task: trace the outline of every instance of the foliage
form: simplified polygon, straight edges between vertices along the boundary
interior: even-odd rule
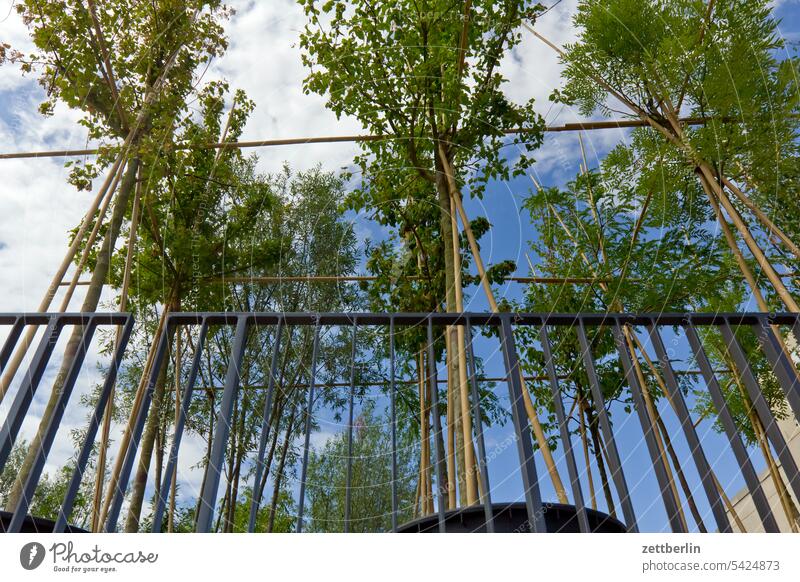
[[[352,497],[351,504],[352,520],[350,532],[372,532],[389,531],[391,527],[391,438],[389,417],[376,412],[374,402],[363,402],[362,411],[354,422],[353,433]],[[321,449],[311,453],[308,475],[309,531],[344,531],[348,445],[346,431],[329,438]],[[398,432],[398,502],[400,510],[399,523],[411,519],[415,482],[410,476],[415,476],[415,464],[413,460],[414,438],[406,432]]]
[[[221,54],[227,46],[222,23],[232,12],[219,0],[172,0],[147,3],[131,0],[116,0],[99,3],[70,0],[62,2],[45,2],[27,0],[16,3],[16,9],[29,29],[37,51],[17,58],[24,72],[36,72],[47,96],[39,111],[50,114],[58,101],[84,113],[80,123],[88,130],[89,140],[123,139],[134,126],[141,155],[156,155],[173,142],[171,130],[197,80],[195,76],[197,69]],[[85,165],[73,165],[71,180],[80,188],[90,189],[92,179],[116,154],[114,147],[106,147],[98,159]],[[163,83],[168,89],[146,102],[157,81],[165,73]],[[144,113],[143,122],[136,126],[139,113]]]

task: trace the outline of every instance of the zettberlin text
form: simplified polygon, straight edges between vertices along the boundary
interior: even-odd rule
[[[689,543],[679,544],[661,543],[663,544],[647,545],[642,545],[642,554],[697,554],[701,553],[701,549],[699,545]]]

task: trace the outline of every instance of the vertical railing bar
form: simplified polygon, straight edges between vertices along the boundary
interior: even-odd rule
[[[257,456],[255,473],[253,483],[253,492],[250,509],[248,525],[248,532],[254,532],[257,516],[261,501],[261,489],[260,485],[264,471],[266,448],[269,436],[271,423],[271,411],[274,392],[284,319],[280,318],[277,323],[275,339],[270,367],[267,392],[263,410],[261,432]]]
[[[58,316],[51,316],[29,367],[24,377],[4,423],[0,431],[0,467],[4,466],[7,459],[11,452],[17,436],[51,356],[62,329],[61,321]]]
[[[723,394],[696,330],[691,320],[687,320],[683,326],[694,355],[705,381],[732,449],[766,532],[776,534],[779,530],[770,507],[762,490],[758,476],[753,466],[749,455],[742,441]]]
[[[613,333],[624,372],[634,400],[634,407],[639,418],[643,433],[667,514],[673,532],[684,533],[685,528],[680,516],[678,504],[680,500],[676,499],[670,486],[667,470],[665,465],[666,459],[661,456],[654,431],[655,419],[651,418],[645,405],[643,394],[644,387],[640,385],[633,366],[632,359],[635,355],[628,352],[622,328],[618,320],[614,320]]]
[[[79,490],[81,482],[93,448],[95,438],[109,399],[133,329],[134,321],[133,317],[129,315],[123,327],[107,374],[92,416],[89,422],[82,446],[77,457],[75,469],[74,469],[53,528],[53,533],[63,533],[66,529],[67,523],[72,511],[75,498]]]
[[[7,363],[16,346],[18,340],[25,325],[25,323],[22,318],[18,316],[15,320],[3,346],[2,350],[0,350],[0,374],[4,371]]]
[[[752,327],[765,354],[781,386],[798,423],[800,423],[800,376],[796,367],[786,353],[777,336],[778,331],[768,324],[764,317],[759,317],[759,323]]]
[[[693,458],[713,514],[720,532],[729,534],[732,530],[730,522],[720,495],[714,481],[714,477],[692,420],[682,392],[679,385],[656,323],[651,319],[646,326],[663,372],[669,396],[674,408]]]
[[[397,425],[396,412],[396,393],[395,370],[395,349],[394,326],[394,316],[390,316],[389,332],[390,338],[390,396],[391,442],[392,454],[391,476],[392,482],[391,486],[392,506],[392,532],[396,531],[398,526],[398,517],[397,466],[397,438],[396,429]]]
[[[89,317],[89,321],[81,326],[81,337],[77,348],[64,379],[52,414],[45,428],[43,436],[36,451],[32,466],[24,483],[10,522],[7,531],[13,533],[19,533],[31,503],[42,473],[46,459],[49,454],[64,413],[74,388],[75,383],[94,335],[97,324],[93,318]]]
[[[303,527],[303,520],[306,484],[309,454],[310,444],[310,435],[312,427],[312,413],[316,375],[316,367],[318,351],[320,324],[318,318],[315,324],[312,353],[312,358],[310,374],[309,390],[307,404],[304,441],[303,456],[299,496],[297,521],[296,526],[296,532],[301,534]]]
[[[156,494],[156,506],[154,510],[152,532],[160,532],[167,500],[167,492],[171,484],[173,474],[176,469],[178,455],[194,389],[194,385],[199,371],[203,349],[208,330],[208,323],[207,318],[203,317],[201,326],[193,357],[189,375],[181,399],[181,404],[166,468],[163,477],[161,486]]]
[[[204,533],[211,531],[221,473],[231,427],[231,418],[236,404],[241,376],[241,367],[246,344],[249,321],[248,315],[239,314],[237,318],[234,340],[229,360],[222,400],[216,423],[216,430],[209,460],[208,472],[201,495],[196,531]]]
[[[354,397],[355,395],[355,382],[357,338],[357,318],[353,317],[353,324],[349,391],[348,406],[347,443],[348,450],[347,457],[345,501],[345,512],[344,529],[345,533],[349,533],[350,529],[352,494],[353,450]]]
[[[116,531],[117,521],[122,505],[138,447],[144,428],[153,393],[164,357],[171,332],[171,327],[168,321],[161,333],[151,367],[147,385],[135,418],[135,422],[125,451],[119,476],[106,519],[105,532],[112,532]]]
[[[543,323],[540,329],[540,337],[555,410],[562,442],[573,494],[574,501],[576,506],[579,528],[581,532],[586,533],[591,532],[579,476],[563,402],[562,395],[553,359],[552,350],[546,323]],[[587,471],[591,471],[591,467],[587,466]]]
[[[473,404],[473,413],[479,459],[479,470],[484,492],[482,500],[484,509],[486,528],[486,533],[495,533],[487,462],[480,399],[478,387],[471,326],[469,318],[466,319],[465,326],[466,351]]]
[[[444,479],[442,467],[445,453],[442,447],[442,432],[441,419],[439,415],[438,386],[436,367],[432,320],[429,316],[427,323],[429,384],[431,391],[431,405],[433,417],[434,435],[433,433],[436,469],[438,528],[440,533],[446,533],[446,509]]]
[[[591,350],[586,334],[583,320],[579,318],[577,329],[578,336],[585,368],[589,381],[596,410],[602,431],[606,441],[605,445],[612,471],[612,477],[616,487],[627,529],[630,533],[638,533],[638,527],[629,492],[623,470],[616,442],[605,405],[603,394],[597,375]]]
[[[505,358],[510,404],[517,443],[517,447],[530,528],[533,533],[545,533],[546,529],[532,443],[532,434],[524,404],[520,375],[521,371],[516,351],[511,324],[510,316],[502,315],[500,333],[502,350]]]
[[[737,367],[748,394],[755,408],[756,413],[765,430],[767,436],[773,445],[796,498],[800,499],[800,478],[797,465],[773,414],[763,395],[760,387],[745,355],[730,326],[728,320],[719,327],[727,348]]]

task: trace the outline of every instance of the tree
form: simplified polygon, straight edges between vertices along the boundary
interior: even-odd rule
[[[135,337],[132,348],[141,364],[124,372],[120,384],[130,403],[140,384],[158,317],[151,314],[165,297],[164,289],[177,289],[178,305],[201,311],[295,311],[356,310],[359,298],[356,288],[304,282],[261,283],[259,277],[289,277],[314,272],[351,275],[356,265],[356,244],[352,226],[337,210],[345,186],[341,177],[315,169],[294,174],[288,167],[273,175],[255,173],[256,158],[242,158],[239,152],[216,156],[202,149],[181,151],[163,161],[163,177],[150,187],[156,222],[145,228],[139,241],[142,251],[133,279],[138,285],[132,301],[139,315],[149,321],[149,331]],[[216,529],[230,532],[246,523],[249,508],[240,497],[252,498],[254,489],[262,501],[268,477],[272,477],[274,503],[262,502],[255,526],[285,527],[283,502],[287,479],[297,461],[293,442],[304,425],[300,421],[306,401],[302,385],[307,382],[313,327],[286,326],[282,338],[264,469],[257,484],[243,486],[254,473],[253,453],[258,447],[275,334],[273,326],[258,326],[251,329],[242,366],[241,387],[234,408],[231,433],[225,456],[225,491],[221,496]],[[164,451],[169,445],[168,424],[178,402],[166,388],[185,386],[191,357],[175,355],[196,349],[197,331],[176,334],[171,355],[156,386],[142,444],[142,459],[134,483],[126,526],[130,531],[153,525],[143,510],[148,479],[161,488]],[[232,330],[222,327],[209,330],[195,398],[190,405],[186,428],[205,439],[209,447],[200,463],[205,479],[219,405],[218,391],[224,383],[232,341]],[[223,109],[217,87],[200,101],[204,116],[187,118],[184,137],[202,143],[220,140]],[[317,381],[323,383],[342,374],[350,349],[341,334],[322,333]],[[196,519],[196,508],[180,507],[173,482],[165,528],[185,528],[187,519]],[[247,104],[240,95],[236,100],[243,109],[224,125],[235,140],[244,122]],[[341,408],[344,399],[333,391],[323,390],[315,403]]]
[[[641,131],[630,145],[619,145],[606,156],[598,170],[584,171],[564,188],[542,188],[525,201],[540,236],[530,244],[538,272],[548,276],[578,278],[589,282],[575,285],[529,287],[524,308],[533,311],[650,313],[696,311],[726,312],[741,309],[745,293],[734,277],[737,266],[724,244],[709,227],[710,215],[700,183],[684,172],[682,162],[665,155],[655,162],[647,156],[638,156],[650,134]],[[588,468],[590,449],[600,473],[608,506],[614,507],[601,453],[603,447],[594,410],[595,403],[582,361],[582,349],[574,330],[556,327],[550,335],[554,347],[556,371],[565,394],[575,402],[577,424]],[[624,326],[626,346],[642,389],[656,438],[669,475],[673,468],[700,531],[705,529],[681,466],[656,405],[661,398],[668,398],[661,368],[648,354],[633,327]],[[630,397],[623,389],[625,378],[611,334],[599,328],[588,333],[605,403],[619,398],[630,412]],[[531,371],[542,378],[546,372],[544,358],[536,346],[536,333],[528,333],[526,356]],[[781,391],[774,379],[761,384],[763,392],[780,418],[785,405]],[[707,349],[729,370],[734,369],[723,343],[711,335],[706,340]],[[751,404],[736,391],[734,383],[730,403],[745,419]],[[549,403],[551,429],[555,420],[549,386],[541,382],[536,388],[542,401]],[[711,415],[711,405],[705,392],[698,394],[698,413],[701,418]],[[766,360],[753,357],[760,377],[771,377]],[[682,391],[698,390],[690,375],[681,375]],[[742,343],[752,357],[758,352],[755,336]],[[675,498],[681,506],[676,484],[671,476]],[[594,484],[589,480],[591,499],[595,503]],[[750,433],[749,421],[740,428]]]
[[[37,49],[33,54],[21,58],[23,71],[37,71],[48,96],[41,108],[42,114],[50,113],[57,99],[85,113],[82,122],[92,139],[124,138],[123,146],[107,148],[94,164],[74,167],[70,178],[80,188],[89,188],[92,178],[115,158],[106,184],[111,186],[108,196],[113,198],[116,185],[111,176],[119,174],[119,187],[108,224],[99,247],[90,282],[80,310],[86,312],[96,311],[102,287],[108,277],[110,262],[130,201],[140,167],[145,168],[165,145],[172,144],[174,124],[196,82],[194,76],[197,67],[222,52],[227,45],[219,22],[229,14],[224,5],[217,1],[164,2],[148,5],[127,0],[107,4],[98,12],[93,2],[42,3],[32,0],[17,4],[17,10],[29,28]],[[11,508],[19,496],[20,489],[30,471],[44,429],[52,413],[65,377],[77,351],[82,329],[77,326],[72,333],[38,432],[31,444],[31,454],[26,458],[8,501]],[[3,376],[1,393],[5,393],[35,333],[32,328]],[[40,307],[43,312],[48,308],[67,266],[84,240],[76,239]],[[109,39],[102,32],[113,23],[120,33]],[[90,211],[82,226],[82,233],[94,217]],[[84,268],[85,252],[77,265],[78,274]],[[96,244],[90,233],[86,246]]]
[[[706,3],[693,0],[648,1],[622,0],[582,0],[574,21],[580,32],[576,42],[566,47],[561,57],[565,65],[565,85],[555,98],[578,105],[584,115],[599,111],[609,115],[619,105],[648,124],[649,130],[638,130],[639,156],[652,159],[666,157],[682,165],[684,173],[699,180],[723,230],[730,230],[729,219],[762,273],[753,273],[743,260],[737,262],[763,311],[780,302],[791,311],[799,311],[789,289],[772,264],[796,264],[800,251],[794,243],[798,233],[798,215],[792,210],[771,219],[764,210],[775,196],[784,201],[794,190],[792,165],[796,165],[798,125],[797,59],[778,60],[776,53],[784,46],[766,0],[724,0]],[[762,298],[759,279],[763,274],[777,298]],[[680,121],[681,114],[707,120],[703,125],[691,126]],[[740,253],[734,234],[725,237],[734,256]],[[764,248],[774,242],[782,249]]]
[[[429,291],[422,296],[449,311],[463,311],[463,284],[458,266],[462,263],[455,213],[461,206],[461,188],[468,188],[471,196],[480,197],[491,179],[505,179],[523,172],[531,163],[529,152],[541,143],[543,122],[531,103],[513,104],[502,91],[505,80],[499,70],[499,61],[519,43],[519,23],[535,16],[542,7],[522,0],[466,2],[462,5],[443,1],[383,3],[301,0],[309,21],[301,37],[303,60],[310,69],[304,90],[324,95],[336,115],[354,115],[369,132],[386,138],[362,142],[363,152],[356,160],[363,177],[362,185],[349,199],[350,208],[374,212],[380,222],[398,230],[410,252],[419,255],[419,276],[429,280]],[[477,503],[477,482],[468,467],[474,466],[463,329],[453,325],[447,332],[449,434],[456,440],[456,458],[448,463],[449,506],[454,508],[457,476],[463,505]],[[469,242],[491,304],[495,301],[474,241]],[[513,160],[503,154],[509,146],[523,153]],[[463,229],[472,238],[469,221],[462,215]],[[443,266],[443,277],[430,268],[437,263]],[[520,129],[509,138],[511,129]]]
[[[391,465],[391,418],[375,410],[375,401],[366,401],[354,423],[351,495],[351,532],[370,532],[391,531],[392,484]],[[312,453],[309,462],[308,482],[309,510],[310,518],[309,531],[326,532],[344,531],[346,497],[348,445],[347,433],[343,432],[330,438],[321,449]],[[408,521],[412,516],[411,512],[414,495],[414,481],[406,477],[415,471],[411,454],[414,449],[414,436],[406,431],[398,435],[398,492],[399,522]]]

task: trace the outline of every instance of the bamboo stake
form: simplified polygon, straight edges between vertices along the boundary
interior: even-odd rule
[[[248,141],[224,142],[201,144],[176,144],[176,148],[165,148],[165,151],[199,149],[238,149],[300,145],[371,142],[395,139],[408,139],[385,135],[344,135],[340,136],[317,136]],[[546,126],[543,131],[551,133],[646,127],[651,124],[641,119],[619,119],[604,121],[582,121],[553,126]],[[65,148],[56,150],[0,153],[0,160],[82,156],[97,155],[102,148],[70,149]],[[691,126],[696,125],[704,125],[710,122],[738,123],[737,120],[692,117],[680,118],[681,123]],[[537,130],[526,128],[510,128],[502,132],[507,135],[525,134]],[[104,147],[113,147],[115,143]]]
[[[454,381],[454,363],[451,357],[447,357],[446,362],[448,371],[447,388],[446,418],[447,432],[447,451],[446,458],[448,483],[447,481],[448,510],[456,509],[457,504],[456,493],[457,495],[456,485],[457,477],[455,449],[455,430],[453,385]],[[445,333],[446,353],[452,355],[452,340],[451,333]]]
[[[657,425],[657,411],[650,392],[646,379],[644,375],[631,338],[632,333],[626,324],[623,328],[623,332],[631,358],[637,378],[642,389],[647,415],[653,428],[653,432],[659,451],[659,455],[661,459],[667,475],[667,479],[679,513],[679,517],[685,530],[688,531],[688,524],[683,509],[683,505],[680,497],[661,433]]]
[[[591,77],[604,89],[623,103],[643,121],[663,135],[668,140],[685,153],[688,157],[706,177],[710,185],[742,235],[748,247],[782,299],[791,312],[800,312],[800,308],[791,296],[781,280],[754,239],[738,213],[712,175],[712,171],[708,163],[701,159],[685,140],[681,121],[674,112],[674,108],[668,107],[665,112],[665,116],[669,122],[671,131],[653,118],[645,111],[612,87],[605,79],[594,73],[590,73]],[[547,39],[523,22],[523,26],[563,57],[565,53],[556,45]]]
[[[752,254],[784,303],[789,311],[796,313],[800,312],[800,308],[793,298],[753,237],[740,215],[715,179],[711,169],[706,163],[702,163],[697,166],[703,174],[712,190],[741,235]]]
[[[622,329],[624,337],[628,345],[637,378],[642,388],[645,404],[659,450],[660,457],[664,462],[670,487],[678,508],[680,517],[684,526],[688,530],[685,517],[669,463],[659,431],[655,421],[656,417],[654,405],[650,397],[649,391],[631,340],[631,332],[626,324]],[[557,219],[562,228],[573,243],[587,266],[596,274],[586,254],[581,250],[576,240],[562,219],[559,212],[550,204],[549,209]],[[636,242],[637,235],[640,231],[641,223],[646,205],[635,226],[631,242],[631,248]],[[623,311],[622,306],[616,300],[612,306],[617,311]],[[608,287],[601,282],[600,286],[603,291],[608,292]]]
[[[521,379],[523,400],[533,432],[540,449],[555,490],[560,502],[567,504],[568,500],[565,489],[540,422],[537,411],[533,404],[521,368],[519,374]],[[491,309],[494,313],[498,313],[499,309],[489,282],[481,257],[480,251],[471,228],[470,223],[462,204],[458,191],[455,187],[452,169],[444,158],[445,170],[445,175],[451,177],[448,181],[451,196],[461,219],[462,225],[467,237],[474,262],[475,261],[482,285]]]
[[[731,371],[732,379],[738,390],[740,396],[745,404],[746,413],[754,432],[761,451],[766,463],[788,523],[793,532],[797,532],[797,521],[798,515],[797,510],[779,473],[774,459],[772,455],[765,431],[759,417],[754,413],[754,404],[748,396],[739,376],[739,371],[734,367],[726,348],[724,356]]]
[[[747,533],[747,530],[744,525],[734,506],[722,487],[716,475],[712,472],[711,475],[718,492],[719,493],[728,512],[734,519],[735,522],[741,533]]]
[[[119,450],[109,481],[105,498],[97,524],[99,532],[102,528],[107,516],[112,498],[116,490],[126,451],[132,435],[133,425],[138,410],[141,406],[157,348],[158,340],[152,342],[137,389],[129,418],[121,439]],[[169,311],[165,308],[161,314],[154,338],[159,338],[163,331]]]
[[[657,415],[657,424],[664,440],[669,457],[677,475],[679,483],[686,497],[687,503],[691,513],[700,533],[707,533],[707,529],[698,510],[695,500],[677,455],[666,427],[660,414],[656,409]]]
[[[92,510],[91,531],[95,531],[99,528],[100,504],[105,473],[107,454],[110,436],[110,430],[113,412],[116,383],[112,386],[108,402],[104,412],[99,451]],[[127,305],[134,249],[138,233],[141,198],[141,170],[140,168],[135,190],[133,205],[122,286],[121,290],[119,311],[124,313],[127,309]],[[121,337],[121,329],[117,328],[115,340],[115,347],[119,344]]]
[[[700,182],[708,198],[727,243],[742,274],[750,287],[759,309],[763,312],[768,312],[769,309],[753,274],[735,240],[727,221],[722,214],[720,207],[709,185],[705,176],[700,176]]]
[[[668,481],[679,512],[679,516],[686,531],[688,531],[688,523],[685,516],[669,460],[665,451],[665,444],[657,424],[659,416],[651,395],[636,352],[631,336],[635,336],[626,324],[622,330],[629,348],[636,375],[640,384],[651,425],[663,464],[666,470]],[[598,240],[603,263],[607,264],[608,260],[604,250],[602,224],[599,219],[590,185],[588,191],[593,216],[599,233]],[[649,194],[641,213],[636,222],[631,239],[631,249],[635,246],[650,199]],[[589,172],[582,140],[580,141],[585,173]],[[616,300],[618,310],[622,311],[622,305]],[[603,284],[604,289],[607,293],[608,288]],[[594,493],[592,488],[592,498],[594,502]]]
[[[466,505],[475,505],[478,501],[476,474],[472,469],[475,465],[475,454],[472,437],[472,426],[469,395],[464,326],[455,326],[456,336],[460,411],[463,447],[464,478],[466,487]],[[461,270],[462,260],[459,248],[460,244],[454,208],[454,203],[451,196],[450,203],[450,209],[455,270],[455,286],[456,306],[457,312],[464,312],[462,282]]]

